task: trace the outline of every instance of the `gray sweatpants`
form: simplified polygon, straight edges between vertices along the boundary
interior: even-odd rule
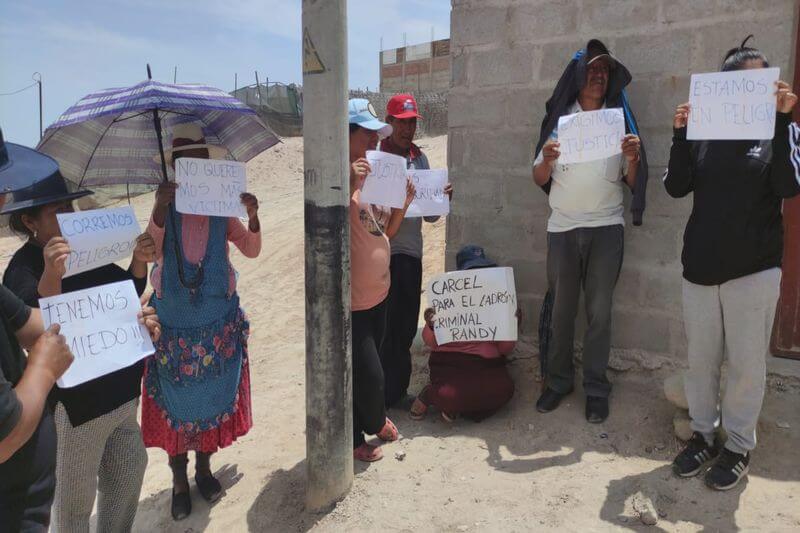
[[[781,269],[774,268],[729,281],[718,286],[702,286],[683,280],[683,301],[684,321],[688,342],[689,369],[686,374],[685,387],[692,429],[703,434],[709,444],[713,442],[714,431],[720,420],[728,435],[725,447],[736,453],[744,453],[756,448],[756,429],[765,390],[766,360],[780,287]],[[727,382],[720,406],[720,381],[722,362],[727,358]]]
[[[62,404],[57,405],[55,416],[58,443],[57,447],[56,488],[51,531],[69,533],[89,532],[89,524],[96,494],[98,494],[97,523],[97,533],[118,533],[128,531],[132,528],[147,462],[147,454],[136,417],[138,400],[133,400],[106,414],[77,427],[73,427]]]
[[[570,392],[574,385],[574,333],[580,293],[583,288],[587,323],[583,346],[583,386],[587,396],[608,397],[612,388],[606,374],[610,351],[612,302],[614,289],[621,269],[624,247],[624,229],[620,224],[593,228],[580,228],[564,232],[548,232],[547,272],[549,289],[553,297],[551,332],[546,381],[549,388],[563,394]]]

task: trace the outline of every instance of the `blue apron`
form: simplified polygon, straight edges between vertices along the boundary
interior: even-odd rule
[[[162,334],[157,344],[155,355],[147,360],[146,391],[164,412],[172,429],[191,433],[216,428],[234,411],[241,377],[246,339],[249,327],[239,306],[238,293],[228,294],[230,267],[226,252],[228,219],[224,217],[209,217],[208,239],[205,254],[199,265],[188,263],[182,252],[182,217],[171,207],[169,216],[174,217],[176,224],[166,223],[161,270],[161,297],[153,296],[150,302],[157,312],[162,326]],[[196,289],[189,289],[181,283],[178,270],[178,261],[182,262],[185,280],[195,280],[198,275],[198,267],[202,265],[202,282]],[[175,252],[175,238],[181,252],[179,258]]]

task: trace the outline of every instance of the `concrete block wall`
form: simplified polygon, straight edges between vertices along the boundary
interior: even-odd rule
[[[454,268],[456,251],[465,243],[479,243],[501,264],[515,267],[517,288],[526,320],[521,334],[535,338],[541,302],[546,290],[546,223],[549,213],[547,198],[531,181],[531,154],[544,113],[544,105],[570,57],[592,37],[601,38],[634,75],[628,93],[641,128],[651,165],[644,226],[633,227],[627,214],[625,260],[616,294],[612,344],[617,349],[655,355],[685,358],[686,346],[681,314],[681,264],[682,233],[691,208],[691,198],[677,201],[666,196],[661,180],[669,155],[672,115],[676,105],[687,100],[690,73],[718,70],[724,53],[752,32],[756,36],[752,44],[765,52],[773,66],[780,66],[783,79],[792,80],[795,16],[794,0],[452,0],[451,31],[452,82],[449,97],[449,170],[456,192],[447,228],[447,268]]]

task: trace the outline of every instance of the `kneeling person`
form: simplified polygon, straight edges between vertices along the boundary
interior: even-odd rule
[[[489,417],[510,401],[514,392],[514,383],[506,367],[506,356],[512,352],[516,343],[512,341],[453,342],[443,345],[437,343],[433,329],[434,309],[428,308],[425,312],[426,325],[422,333],[424,341],[432,350],[429,361],[430,381],[411,406],[410,418],[418,420],[424,418],[429,406],[433,405],[439,409],[444,420],[450,422],[460,415],[478,421]],[[487,259],[483,249],[477,246],[466,246],[457,254],[457,270],[496,267],[495,263]],[[517,311],[518,320],[521,314]]]

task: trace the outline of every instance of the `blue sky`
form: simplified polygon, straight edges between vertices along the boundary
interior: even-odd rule
[[[202,82],[227,90],[233,90],[234,74],[238,72],[240,86],[254,83],[254,70],[258,70],[260,79],[301,83],[301,0],[75,0],[71,1],[41,0],[35,1],[0,1],[0,93],[6,93],[32,83],[31,74],[37,71],[42,74],[44,91],[44,127],[55,121],[60,114],[84,95],[101,88],[133,85],[146,77],[145,64],[150,63],[156,79],[171,83],[175,65],[178,83]],[[404,31],[410,44],[429,40],[432,26],[437,39],[449,36],[450,0],[349,0],[348,5],[350,87],[378,87],[378,53],[382,36],[385,49],[402,46]],[[38,104],[36,89],[30,89],[17,95],[0,97],[0,125],[7,140],[32,146],[38,142]]]

